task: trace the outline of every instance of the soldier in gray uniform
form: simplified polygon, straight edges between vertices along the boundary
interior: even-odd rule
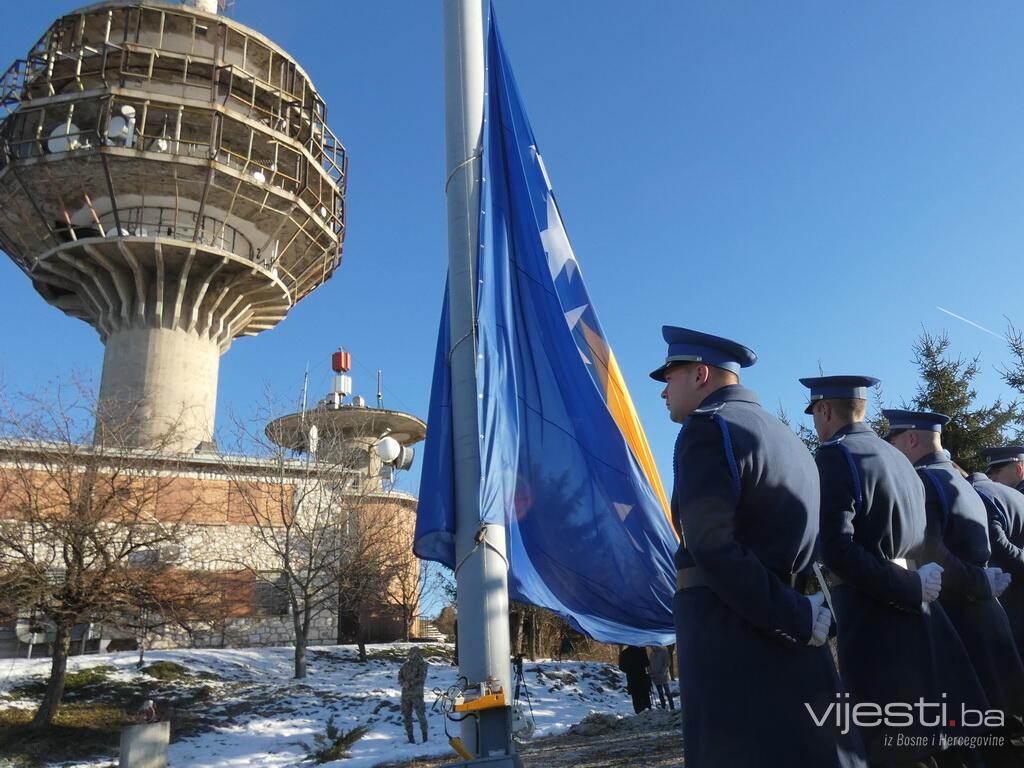
[[[415,710],[421,729],[422,741],[427,742],[428,732],[424,700],[424,687],[427,670],[427,664],[423,658],[420,648],[414,647],[410,649],[408,659],[399,670],[398,679],[401,689],[401,709],[405,729],[409,743],[415,743],[413,732],[413,710]]]
[[[838,657],[843,680],[855,704],[885,706],[891,703],[926,702],[933,706],[927,716],[912,716],[908,725],[886,720],[862,729],[870,762],[875,766],[931,766],[933,756],[945,751],[942,736],[969,734],[968,729],[949,725],[940,718],[930,719],[945,701],[950,713],[960,713],[962,705],[987,711],[987,700],[961,640],[937,600],[942,584],[942,567],[935,563],[924,563],[927,524],[924,489],[912,465],[900,452],[880,438],[864,420],[868,388],[878,380],[862,376],[830,376],[800,379],[810,390],[809,412],[822,443],[815,456],[821,481],[821,553],[836,582],[832,595],[838,629]],[[943,765],[958,765],[948,753],[941,756]]]
[[[998,599],[1010,582],[1010,576],[997,567],[989,567],[988,562],[992,554],[989,539],[987,510],[983,500],[942,449],[941,431],[950,418],[934,412],[887,409],[882,412],[889,422],[890,430],[885,439],[903,453],[914,465],[925,489],[928,524],[928,556],[943,566],[943,588],[939,601],[960,635],[992,707],[1003,711],[1007,726],[992,732],[1005,736],[1016,732],[1016,718],[1024,713],[1024,669],[1006,613]],[[986,746],[982,750],[989,768],[1021,765],[1007,744]]]
[[[791,430],[760,406],[756,393],[739,384],[739,369],[752,365],[757,356],[747,347],[716,336],[666,325],[662,334],[669,347],[665,363],[650,375],[666,385],[662,394],[672,420],[682,425],[676,444],[672,514],[684,540],[676,554],[677,588],[674,601],[686,768],[864,768],[863,749],[856,728],[846,732],[827,714],[844,696],[826,641],[831,621],[822,593],[804,594],[818,533],[818,481],[811,455]],[[808,710],[823,718],[819,726]]]
[[[982,450],[982,455],[988,460],[987,475],[978,472],[970,476],[970,480],[984,501],[988,511],[992,562],[1010,574],[1013,580],[999,599],[1006,611],[1017,642],[1018,651],[1024,659],[1024,492],[1024,446],[1009,446]]]

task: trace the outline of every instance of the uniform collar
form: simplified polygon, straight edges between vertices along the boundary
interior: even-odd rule
[[[1020,492],[1024,493],[1024,482],[1022,482],[1016,486],[1016,490]]]
[[[944,463],[952,463],[943,452],[932,452],[927,454],[914,463],[915,467],[934,465]]]
[[[721,403],[736,401],[760,404],[755,391],[738,384],[724,386],[707,396],[701,403],[699,407],[704,408]]]
[[[973,484],[989,481],[989,479],[987,475],[981,472],[973,472],[968,476],[968,480]]]
[[[870,425],[863,421],[858,421],[843,427],[836,431],[829,440],[832,440],[839,437],[851,434],[866,433],[874,433],[873,429]]]

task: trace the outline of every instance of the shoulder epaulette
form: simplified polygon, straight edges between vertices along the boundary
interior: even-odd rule
[[[844,435],[840,435],[821,442],[816,450],[820,450],[827,447],[838,445],[844,441],[846,437],[845,433]]]
[[[698,408],[691,412],[692,415],[707,415],[712,416],[718,413],[726,404],[725,402],[721,402],[701,408]]]

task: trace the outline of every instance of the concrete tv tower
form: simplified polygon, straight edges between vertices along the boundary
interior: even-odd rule
[[[106,346],[99,397],[103,413],[125,425],[134,445],[150,445],[176,424],[174,449],[189,453],[213,438],[219,359],[236,337],[254,335],[279,323],[294,304],[328,279],[339,265],[345,229],[346,151],[326,125],[326,105],[296,60],[259,33],[219,14],[217,0],[193,0],[187,4],[114,1],[91,5],[59,18],[0,82],[0,245],[51,305],[94,326]],[[103,422],[98,418],[97,440],[102,440]]]

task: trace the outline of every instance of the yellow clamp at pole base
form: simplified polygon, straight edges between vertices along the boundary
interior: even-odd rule
[[[462,758],[467,760],[471,760],[475,757],[470,752],[461,738],[457,737],[449,737],[449,744],[454,751]]]
[[[505,701],[504,692],[500,690],[496,693],[488,694],[472,699],[460,703],[456,703],[453,708],[455,712],[466,712],[483,710],[487,709],[505,707]]]

